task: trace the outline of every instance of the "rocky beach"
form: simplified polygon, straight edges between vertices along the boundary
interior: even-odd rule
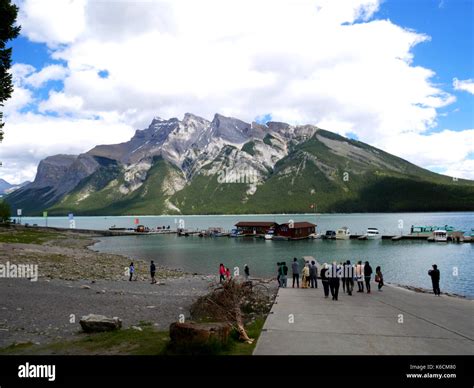
[[[99,314],[122,319],[125,328],[145,323],[159,330],[165,330],[182,315],[188,318],[190,305],[200,296],[206,294],[210,285],[216,280],[214,276],[188,274],[179,270],[157,267],[157,284],[150,284],[148,269],[149,263],[142,260],[133,259],[137,272],[136,280],[129,281],[126,271],[131,259],[123,256],[94,252],[87,247],[95,242],[93,235],[76,234],[72,232],[58,233],[24,231],[20,233],[11,229],[1,229],[0,234],[0,264],[38,264],[38,281],[33,281],[23,278],[0,278],[0,347],[30,342],[40,344],[81,336],[79,321],[83,315]]]

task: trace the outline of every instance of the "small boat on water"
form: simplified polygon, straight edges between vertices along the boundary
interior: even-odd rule
[[[201,231],[197,233],[199,237],[222,237],[229,236],[229,233],[225,233],[223,229],[219,227],[211,227],[206,230],[201,230]]]
[[[267,230],[264,236],[264,239],[267,240],[272,240],[275,235],[274,233],[275,233],[274,229],[271,229]]]
[[[327,230],[325,234],[320,237],[323,239],[336,239],[336,232],[332,230]]]
[[[446,230],[436,230],[435,232],[434,230],[432,237],[432,241],[437,242],[447,242],[448,240],[448,234]]]
[[[233,238],[240,237],[244,237],[244,233],[237,229],[232,229],[229,235],[231,237],[235,237]]]
[[[311,239],[320,239],[323,237],[319,234],[317,233],[313,233],[309,235],[308,238]]]
[[[350,239],[351,234],[349,228],[344,226],[345,227],[339,228],[336,232],[335,239],[338,240],[345,240]]]
[[[366,232],[363,236],[359,237],[360,240],[370,240],[379,239],[382,237],[377,228],[368,228]]]

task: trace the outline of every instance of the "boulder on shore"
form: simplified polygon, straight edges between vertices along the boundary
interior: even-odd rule
[[[103,315],[91,314],[81,317],[80,324],[84,332],[100,332],[117,330],[122,327],[122,321],[117,317],[110,318]]]
[[[207,344],[214,341],[221,344],[227,344],[231,330],[230,324],[220,322],[212,323],[203,323],[189,322],[183,323],[175,322],[170,325],[170,335],[171,343],[176,346],[185,346],[201,344]]]

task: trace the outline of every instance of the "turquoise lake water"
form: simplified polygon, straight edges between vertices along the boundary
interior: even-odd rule
[[[361,241],[356,240],[344,241],[311,240],[293,241],[268,241],[250,238],[217,238],[179,237],[175,235],[144,235],[140,236],[105,237],[93,247],[98,251],[123,254],[132,258],[153,259],[157,264],[203,274],[216,273],[219,263],[223,263],[230,268],[239,267],[242,272],[244,264],[249,264],[252,276],[266,277],[275,276],[276,262],[285,260],[289,262],[293,257],[313,256],[320,262],[369,260],[373,268],[380,264],[386,282],[430,288],[431,282],[427,273],[432,264],[437,264],[441,272],[441,290],[474,297],[474,244],[430,243],[423,241],[403,241],[393,242],[389,240]],[[348,225],[353,234],[363,234],[367,227],[376,227],[383,234],[409,233],[411,225],[449,225],[469,233],[474,226],[474,212],[459,213],[401,213],[379,214],[344,214],[266,215],[244,216],[240,215],[218,216],[139,216],[139,222],[150,227],[170,225],[173,230],[179,223],[188,229],[206,229],[210,227],[223,227],[229,231],[238,220],[265,220],[278,222],[299,221],[305,220],[317,224],[318,233]],[[113,225],[120,227],[133,227],[136,216],[124,217],[75,217],[76,228],[107,229]],[[48,226],[68,227],[69,221],[67,217],[48,217]],[[45,224],[44,218],[23,218],[22,222]]]

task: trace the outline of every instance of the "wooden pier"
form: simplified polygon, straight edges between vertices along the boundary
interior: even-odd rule
[[[94,229],[74,228],[68,228],[45,226],[35,226],[27,225],[29,226],[14,224],[10,224],[12,228],[33,230],[40,231],[46,231],[69,232],[73,233],[86,234],[96,236],[134,236],[149,235],[172,234],[178,233],[174,230],[168,230],[148,232],[137,232],[133,230],[126,230],[122,231],[114,230],[98,230]]]

